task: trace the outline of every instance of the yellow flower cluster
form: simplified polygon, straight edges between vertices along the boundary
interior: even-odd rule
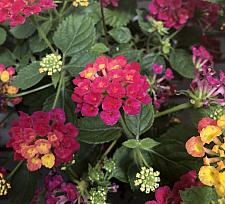
[[[208,124],[203,128],[202,128],[200,132],[200,136],[196,137],[192,137],[186,144],[187,152],[193,156],[199,157],[203,157],[204,165],[200,168],[199,175],[200,180],[204,185],[216,187],[215,188],[219,196],[224,197],[225,195],[225,141],[225,137],[223,134],[223,130],[225,130],[225,113],[217,121],[213,121],[212,124]],[[202,147],[197,149],[193,147]]]
[[[73,2],[73,6],[78,7],[78,6],[87,7],[89,5],[89,1],[87,0],[74,0]]]
[[[11,187],[11,186],[9,183],[8,184],[4,178],[2,173],[0,173],[0,196],[4,196],[7,195],[8,191]]]

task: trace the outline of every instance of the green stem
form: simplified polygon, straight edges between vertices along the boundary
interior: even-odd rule
[[[161,112],[156,113],[155,118],[161,117],[162,116],[167,115],[171,113],[177,112],[181,110],[187,109],[192,107],[192,104],[188,103],[184,103],[182,104],[181,104],[172,108],[166,110]]]
[[[7,97],[12,98],[24,96],[32,93],[37,92],[39,91],[47,88],[53,86],[53,83],[48,83],[50,84],[47,84],[37,88],[24,92],[17,94],[11,95],[7,95]]]
[[[102,20],[103,27],[105,40],[106,45],[109,46],[108,37],[106,25],[105,21],[104,10],[103,4],[102,0],[100,0],[100,6],[101,10]]]
[[[47,37],[43,30],[42,31],[41,26],[38,25],[35,17],[31,17],[31,21],[34,26],[38,31],[38,32],[41,37],[45,42],[51,50],[53,52],[51,53],[56,53],[55,49],[53,47]]]
[[[64,73],[65,75],[64,71],[62,71],[60,77],[59,85],[58,86],[56,95],[52,108],[53,110],[57,105],[57,103],[59,98],[63,83],[64,79]]]
[[[146,161],[143,155],[139,149],[137,151],[140,159],[144,164],[145,166],[149,168],[148,162]]]
[[[171,39],[177,35],[184,27],[181,28],[170,35],[168,38]]]
[[[6,178],[8,180],[10,180],[13,176],[23,163],[23,161],[20,161],[16,166]]]
[[[1,127],[7,120],[12,114],[14,111],[15,110],[10,111],[0,122],[0,129]]]

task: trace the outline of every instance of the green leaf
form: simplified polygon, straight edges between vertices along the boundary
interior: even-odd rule
[[[91,49],[92,52],[99,54],[101,54],[109,51],[109,49],[105,44],[101,43],[96,43]]]
[[[41,52],[47,48],[49,46],[37,35],[32,36],[29,40],[29,44],[30,48],[31,49],[33,53]]]
[[[7,34],[5,30],[2,28],[0,28],[0,45],[1,45],[5,42]]]
[[[97,54],[92,52],[82,52],[84,53],[79,53],[73,56],[68,65],[65,66],[65,69],[72,75],[70,76],[75,76],[79,75],[80,72],[85,68],[86,64],[88,64],[94,62],[97,56]]]
[[[13,36],[18,39],[25,39],[29,37],[33,34],[34,34],[35,30],[35,29],[30,23],[26,22],[25,24],[17,26],[11,29],[10,31]]]
[[[0,50],[0,64],[4,64],[5,66],[9,66],[17,64],[16,63],[16,59],[12,52],[11,51],[7,49],[2,49],[4,50]]]
[[[128,61],[128,62],[139,61],[140,61],[142,53],[142,51],[140,50],[134,50],[131,49],[127,50],[121,51],[114,53],[114,56],[121,56],[121,55],[126,57]]]
[[[127,126],[130,132],[132,132],[135,136],[139,136],[144,133],[150,129],[154,121],[154,109],[152,105],[143,105],[142,108],[142,110],[140,114],[135,116],[131,116],[126,114],[124,114],[124,119]]]
[[[135,148],[139,148],[140,144],[140,141],[135,139],[130,139],[124,142],[123,143],[124,146],[128,148],[134,149]]]
[[[184,204],[210,204],[213,202],[211,201],[216,201],[219,199],[216,192],[214,191],[216,190],[211,187],[203,186],[196,186],[198,187],[193,187],[185,189],[185,190],[180,192],[181,197],[182,201],[181,203]]]
[[[138,18],[138,22],[141,29],[144,33],[148,34],[150,29],[151,29],[151,24],[149,22],[145,21],[144,20],[144,16],[143,18],[144,14],[144,11],[140,10],[137,10]]]
[[[121,43],[127,43],[131,40],[132,36],[130,30],[128,28],[124,27],[119,27],[121,28],[115,28],[110,31],[109,30],[109,34],[113,37],[116,42]]]
[[[140,149],[144,150],[149,151],[154,147],[160,144],[160,143],[150,138],[145,138],[141,140],[140,143]]]
[[[85,117],[78,120],[77,128],[78,127],[80,131],[80,133],[77,140],[90,144],[100,144],[104,143],[109,142],[118,138],[121,134],[121,128],[116,126],[110,127],[111,126],[106,126],[100,119],[99,117]]]
[[[51,77],[53,83],[55,88],[56,88],[58,83],[60,79],[60,73],[58,72],[56,73],[54,73]]]
[[[35,62],[27,66],[19,71],[17,76],[15,78],[12,84],[13,85],[23,90],[27,89],[35,85],[39,82],[41,81],[41,79],[46,75],[44,74],[40,74],[39,72],[40,64],[37,62]]]
[[[192,56],[184,50],[180,49],[176,49],[178,50],[175,50],[170,53],[170,57],[169,57],[172,68],[178,72],[181,76],[188,78],[194,78],[194,66],[192,60]]]
[[[59,25],[55,33],[54,32],[53,40],[56,46],[63,52],[65,56],[72,56],[77,54],[80,52],[87,50],[92,47],[95,41],[96,35],[94,25],[92,19],[89,17],[84,15],[80,16],[76,15],[70,15]]]
[[[127,148],[123,146],[119,148],[114,152],[113,159],[115,163],[116,168],[112,176],[120,181],[124,182],[128,182],[128,179],[127,174],[129,166],[133,163],[132,155],[131,153],[131,149]]]

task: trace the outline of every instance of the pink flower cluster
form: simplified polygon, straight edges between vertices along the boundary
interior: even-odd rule
[[[41,193],[46,192],[45,195],[45,204],[54,204],[69,203],[73,203],[76,201],[77,201],[80,196],[80,195],[75,185],[71,183],[66,183],[61,175],[55,173],[51,173],[45,177],[44,182],[45,186],[42,188],[38,188],[36,191],[34,196],[32,200],[29,204],[37,204]],[[80,204],[84,203],[82,198],[80,198]]]
[[[185,188],[190,188],[193,186],[201,186],[202,184],[201,182],[197,181],[197,175],[195,170],[193,170],[181,176],[179,181],[176,182],[171,190],[169,186],[165,186],[161,187],[156,190],[155,195],[156,201],[148,201],[144,204],[180,204],[181,202],[180,191],[187,189]]]
[[[178,29],[184,25],[190,19],[194,16],[195,4],[195,0],[152,0],[149,5],[149,8],[150,14],[158,20],[162,21],[165,23],[165,27]]]
[[[47,10],[51,8],[54,8],[56,5],[53,0],[1,0],[0,5],[0,23],[2,22],[9,21],[10,25],[12,26],[16,26],[24,23],[27,17],[28,17],[34,14],[37,14],[45,10]]]
[[[225,104],[225,74],[221,69],[219,74],[217,74],[217,73],[213,66],[214,66],[213,58],[210,54],[204,47],[200,46],[199,48],[194,47],[192,48],[193,52],[193,61],[195,65],[196,69],[195,78],[192,82],[190,86],[190,91],[188,91],[189,96],[192,98],[192,102],[197,106],[195,107],[208,106],[211,104],[218,104],[224,106]]]
[[[76,141],[76,137],[79,131],[74,127],[72,123],[65,123],[65,112],[61,109],[57,108],[52,110],[49,112],[43,112],[41,111],[35,112],[30,116],[23,112],[20,112],[20,116],[18,120],[13,122],[12,126],[9,133],[10,135],[10,140],[7,145],[7,147],[12,147],[14,150],[14,160],[27,160],[27,166],[30,171],[35,171],[41,168],[42,165],[48,168],[59,165],[62,163],[72,161],[74,152],[79,150],[80,144]]]
[[[150,79],[150,89],[153,101],[153,103],[156,109],[159,109],[162,104],[164,104],[175,91],[175,87],[172,83],[171,85],[170,82],[174,77],[172,70],[169,68],[168,67],[165,71],[163,65],[153,64],[152,69],[152,76]]]
[[[119,0],[99,0],[102,1],[103,6],[106,7],[110,5],[110,4],[115,7],[118,7],[118,4]]]
[[[194,17],[195,13],[200,13],[200,17],[198,17],[198,21],[197,22],[202,28],[207,29],[212,26],[216,23],[218,19],[220,6],[218,4],[209,2],[202,0],[152,0],[149,5],[149,7],[150,15],[157,19],[158,20],[162,21],[165,23],[165,27],[178,29],[187,23],[188,21]]]
[[[140,76],[140,67],[139,63],[135,62],[129,64],[124,56],[118,56],[114,58],[110,58],[103,56],[97,58],[93,64],[88,64],[78,77],[73,80],[74,85],[76,85],[74,92],[72,96],[72,100],[77,103],[77,106],[75,112],[81,112],[82,116],[97,116],[99,112],[101,107],[100,117],[104,122],[106,124],[111,126],[117,123],[121,116],[120,112],[120,108],[123,108],[124,112],[129,115],[136,115],[140,113],[141,109],[141,104],[147,104],[151,103],[151,98],[148,94],[148,90],[150,86],[147,80],[147,76]]]

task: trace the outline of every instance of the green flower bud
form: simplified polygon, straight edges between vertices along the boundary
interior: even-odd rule
[[[103,167],[107,172],[112,173],[113,171],[114,169],[115,171],[115,162],[111,159],[105,159],[103,165]]]
[[[40,61],[41,68],[39,70],[40,73],[46,72],[49,74],[47,75],[52,75],[57,72],[60,72],[62,69],[62,64],[63,64],[61,60],[61,56],[56,54],[48,54],[50,55],[46,55],[46,57],[42,58],[41,63]]]
[[[102,187],[98,187],[96,188],[92,188],[89,193],[89,198],[90,202],[87,203],[94,204],[107,204],[106,199],[107,201],[107,188]]]
[[[98,182],[104,180],[104,173],[101,171],[100,171],[97,169],[90,167],[89,168],[88,176],[90,181],[93,182]]]
[[[160,173],[157,171],[154,172],[153,168],[149,167],[151,168],[142,167],[140,172],[136,174],[136,180],[134,180],[134,185],[140,187],[140,191],[147,193],[154,192],[159,186],[160,179],[159,176]]]

